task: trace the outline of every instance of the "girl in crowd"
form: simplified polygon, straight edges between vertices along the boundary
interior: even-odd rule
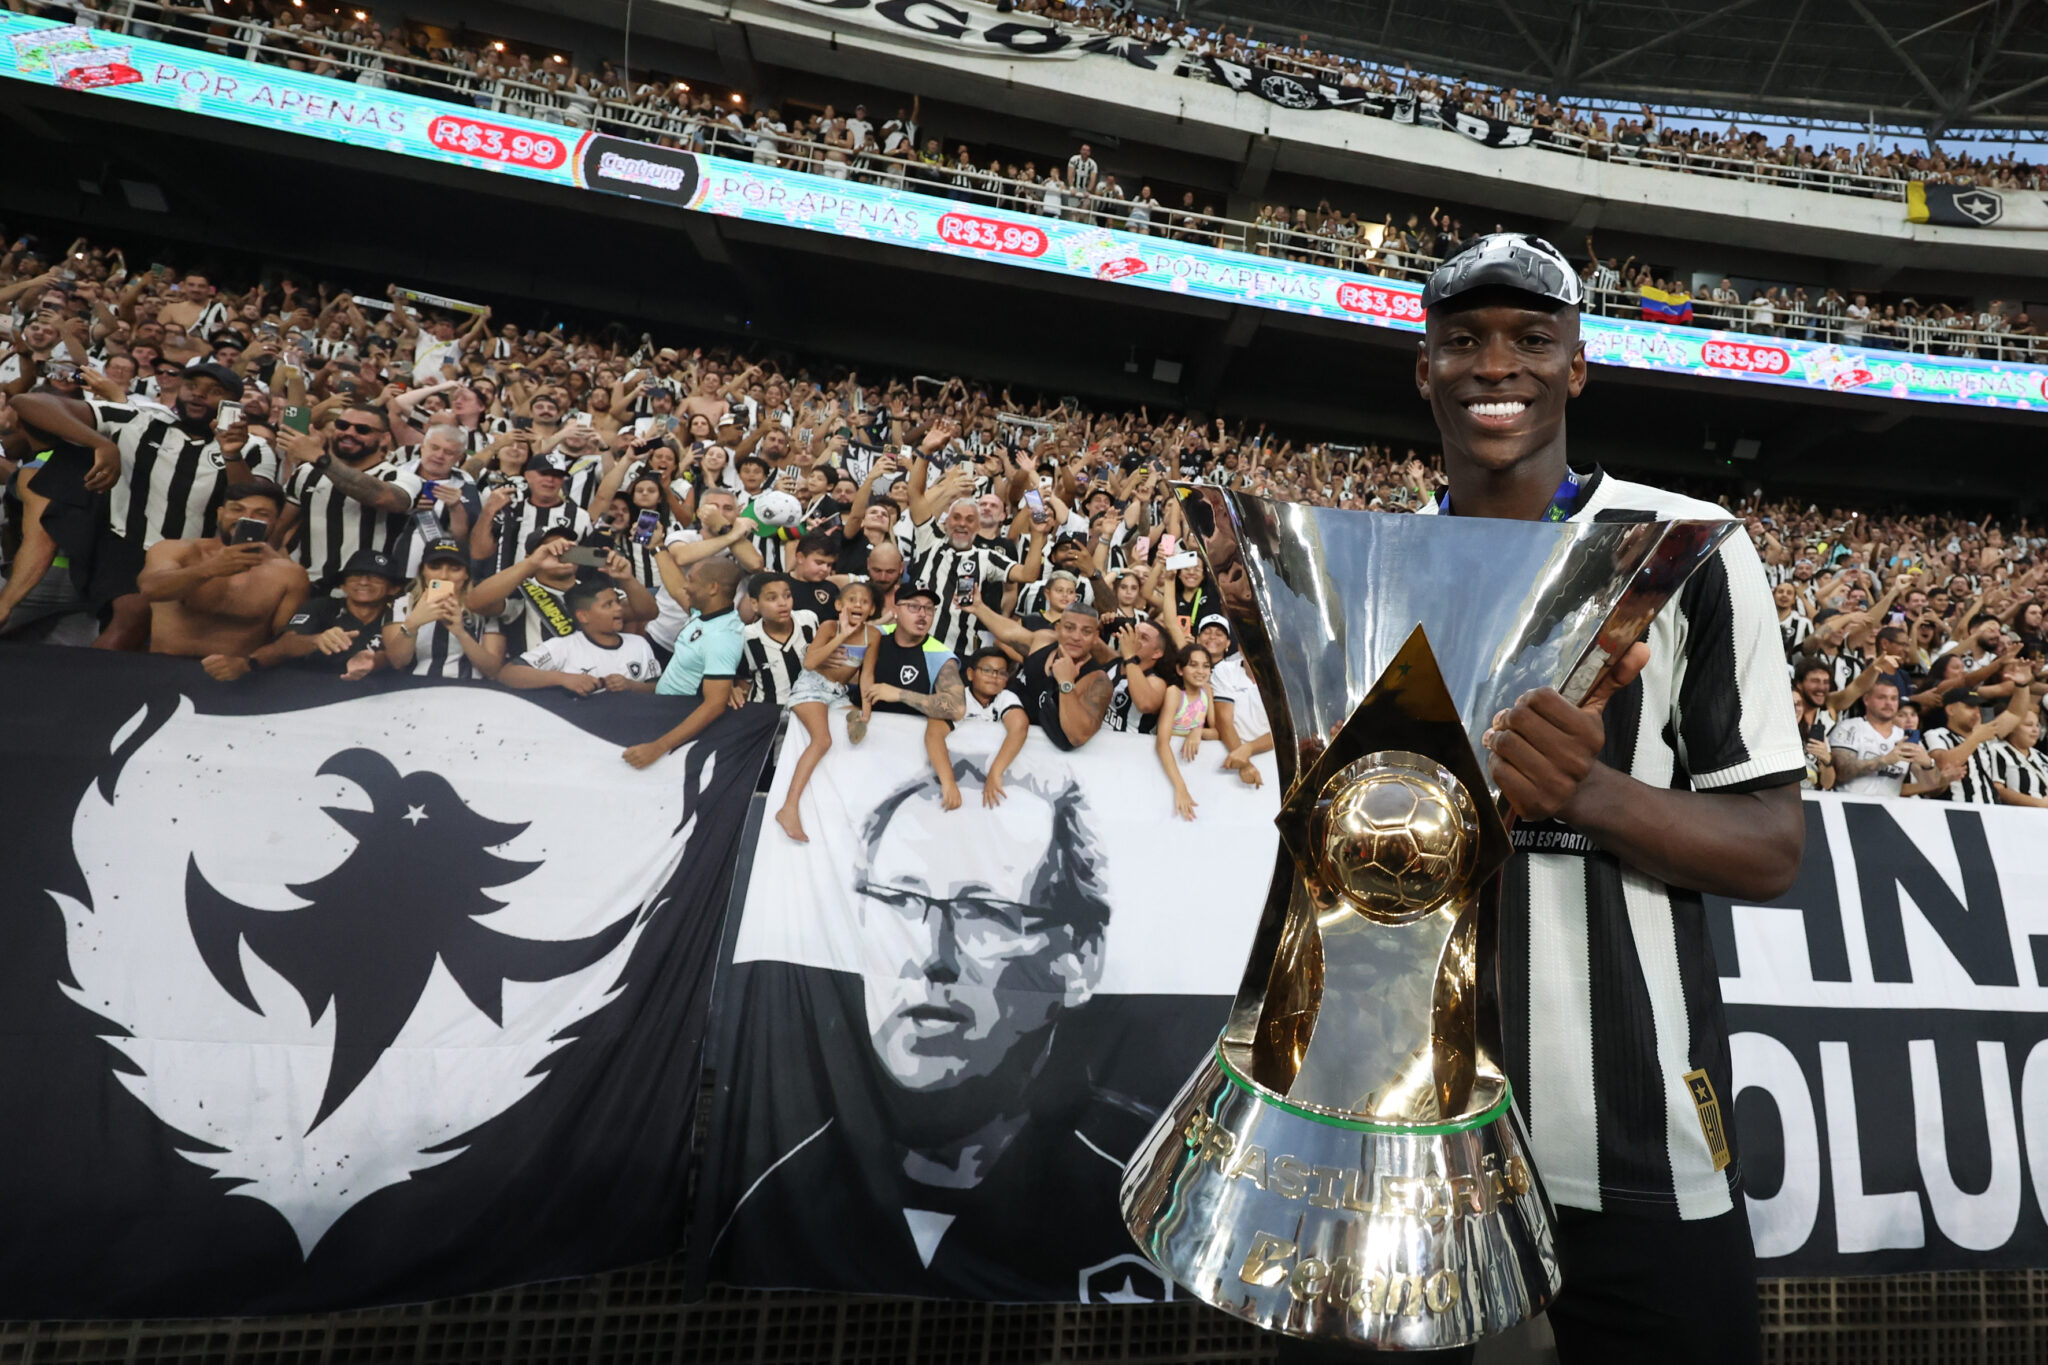
[[[1038,610],[1026,614],[1022,619],[1022,626],[1027,632],[1052,631],[1066,611],[1079,596],[1079,582],[1074,574],[1066,570],[1055,570],[1048,579]]]
[[[840,588],[837,622],[820,627],[805,653],[804,668],[790,692],[791,712],[808,733],[808,744],[794,766],[787,796],[774,818],[793,842],[808,843],[799,812],[800,798],[818,764],[830,749],[829,709],[848,695],[849,685],[858,675],[867,650],[880,640],[880,632],[870,623],[875,597],[865,582],[851,581]]]
[[[1183,819],[1193,821],[1196,806],[1179,771],[1181,762],[1193,763],[1197,759],[1203,738],[1215,738],[1216,731],[1208,727],[1215,702],[1209,683],[1212,660],[1200,645],[1187,645],[1175,656],[1181,682],[1169,686],[1160,712],[1162,722],[1156,730],[1156,751],[1174,792],[1175,811]],[[1175,755],[1175,740],[1180,740],[1180,755]]]

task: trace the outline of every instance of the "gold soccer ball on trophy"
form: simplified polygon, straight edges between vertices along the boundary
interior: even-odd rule
[[[1437,763],[1405,752],[1382,752],[1350,765],[1329,784],[1333,795],[1324,818],[1322,860],[1324,875],[1358,912],[1378,921],[1406,922],[1428,912],[1459,891],[1469,875],[1477,845],[1477,815],[1461,783]]]

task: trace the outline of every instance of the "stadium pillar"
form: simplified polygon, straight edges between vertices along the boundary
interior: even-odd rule
[[[1249,138],[1245,155],[1237,170],[1227,202],[1227,216],[1246,222],[1256,217],[1259,198],[1263,195],[1277,156],[1278,140],[1268,135],[1260,134]]]

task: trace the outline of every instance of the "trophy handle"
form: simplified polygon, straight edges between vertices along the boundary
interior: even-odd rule
[[[1631,533],[1632,542],[1637,536],[1654,541],[1610,614],[1557,690],[1573,707],[1583,704],[1631,645],[1643,638],[1656,614],[1739,525],[1737,521],[1690,521],[1644,522]]]

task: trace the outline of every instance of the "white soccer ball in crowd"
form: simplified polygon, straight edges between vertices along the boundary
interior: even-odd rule
[[[748,510],[748,514],[764,527],[776,529],[792,527],[803,519],[803,506],[794,494],[780,490],[768,490],[755,497]]]

